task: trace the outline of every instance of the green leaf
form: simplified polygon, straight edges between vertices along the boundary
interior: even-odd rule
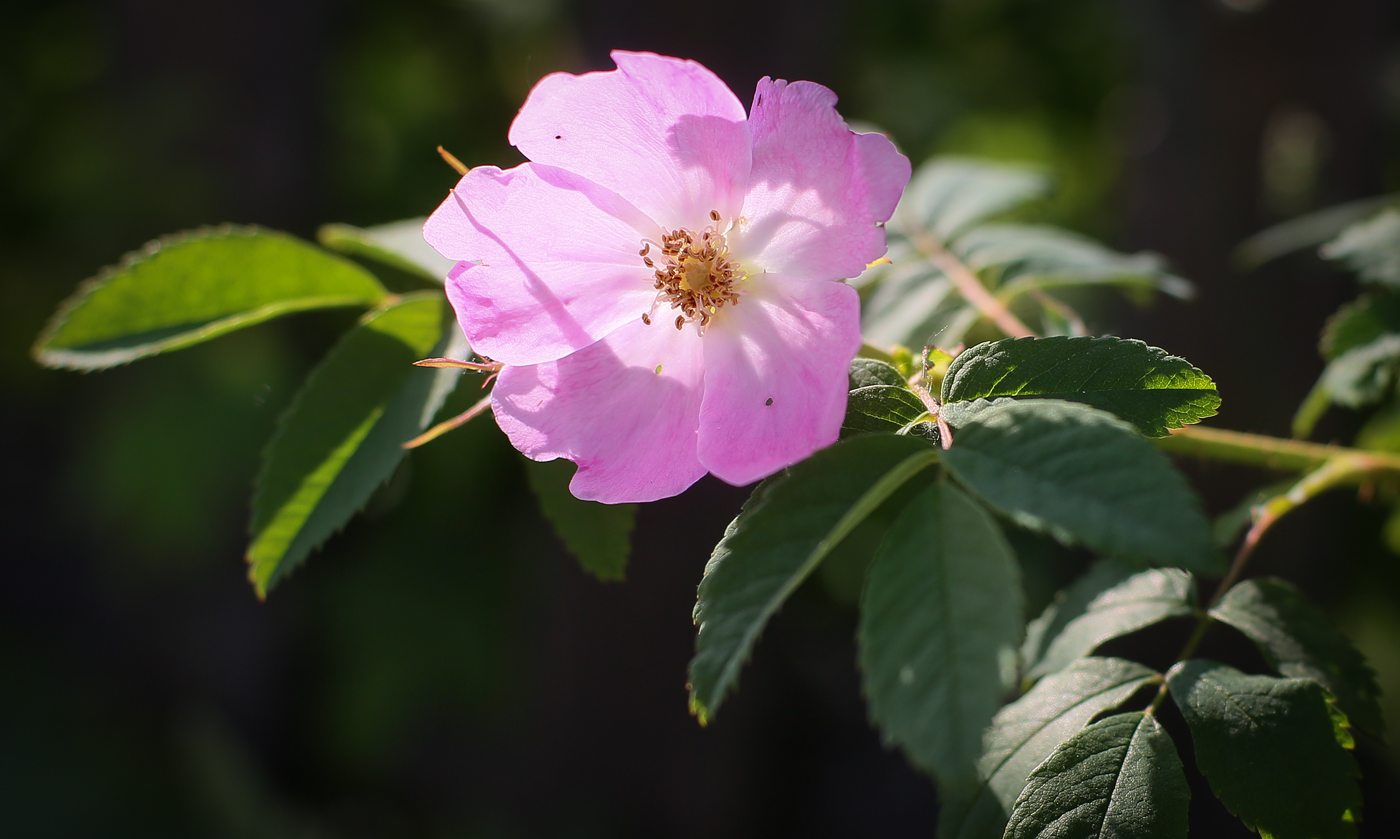
[[[1099,595],[1137,573],[1138,568],[1110,560],[1099,560],[1070,585],[1059,591],[1038,617],[1029,622],[1020,655],[1023,669],[1029,670],[1042,660],[1051,642],[1055,640],[1069,623],[1082,615]]]
[[[1348,816],[1359,811],[1361,800],[1356,778],[1360,775],[1352,754],[1338,743],[1323,688],[1312,680],[1247,675],[1225,665],[1206,660],[1193,660],[1176,664],[1168,674],[1168,686],[1192,732],[1198,766],[1223,804],[1251,829],[1275,839],[1310,839],[1355,836],[1355,826]]]
[[[325,246],[341,253],[374,261],[440,284],[457,263],[437,253],[423,238],[422,229],[426,219],[420,217],[364,228],[343,224],[328,224],[321,227],[317,234],[318,241]]]
[[[1400,452],[1400,405],[1394,401],[1371,416],[1357,434],[1354,443],[1355,447],[1371,451]]]
[[[638,506],[634,504],[609,505],[575,498],[568,489],[575,470],[574,464],[561,459],[547,462],[528,462],[526,468],[529,482],[537,497],[542,512],[561,540],[588,573],[603,581],[624,579],[626,566],[630,555],[630,539]]]
[[[885,537],[869,573],[861,607],[857,637],[863,684],[872,717],[889,743],[900,745],[915,765],[933,774],[942,786],[974,783],[982,733],[996,711],[1014,672],[1014,648],[1022,632],[1022,597],[1017,562],[997,523],[988,512],[953,485],[942,482],[928,487],[908,503]]]
[[[909,245],[892,239],[889,253],[894,264],[879,269],[878,282],[862,302],[862,333],[868,341],[881,345],[898,344],[919,347],[935,342],[951,347],[961,342],[962,335],[981,315],[965,301],[946,276]]]
[[[1235,260],[1242,268],[1251,269],[1276,258],[1295,251],[1319,245],[1332,238],[1352,224],[1375,214],[1380,210],[1396,201],[1400,196],[1387,195],[1341,204],[1308,214],[1271,227],[1253,235],[1239,245],[1235,253]]]
[[[1382,336],[1369,344],[1347,351],[1328,365],[1319,381],[1319,386],[1325,388],[1335,403],[1352,408],[1359,408],[1382,400],[1392,389],[1395,383],[1397,363],[1400,359],[1400,333],[1390,333]]]
[[[861,357],[856,357],[852,361],[849,371],[850,390],[854,390],[865,387],[877,385],[887,385],[908,388],[906,380],[894,366],[879,360]]]
[[[1192,615],[1195,596],[1194,580],[1186,572],[1173,568],[1143,571],[1101,592],[1089,602],[1083,613],[1072,618],[1054,638],[1048,641],[1045,653],[1028,671],[1028,677],[1033,678],[1062,669],[1076,659],[1086,656],[1106,641],[1122,636],[1172,617]]]
[[[907,431],[917,425],[926,423],[931,420],[928,408],[908,387],[891,385],[874,385],[855,389],[849,392],[847,410],[840,433],[842,439],[861,433],[898,433]]]
[[[1316,680],[1334,695],[1342,711],[1362,729],[1378,736],[1383,733],[1384,723],[1379,704],[1380,689],[1374,672],[1349,640],[1331,620],[1291,585],[1274,578],[1250,579],[1231,588],[1210,615],[1237,629],[1255,642],[1271,666],[1284,676]]]
[[[914,231],[933,236],[938,242],[947,242],[971,225],[1048,194],[1050,181],[1036,169],[959,158],[943,157],[934,159],[921,166],[911,179],[888,226],[901,232]]]
[[[157,240],[86,282],[60,308],[34,346],[34,355],[43,365],[83,370],[106,368],[165,351],[183,348],[284,314],[316,308],[378,305],[388,293],[371,274],[353,263],[282,233],[245,227],[205,228]]]
[[[981,344],[966,350],[954,359],[942,384],[941,401],[945,403],[997,397],[1062,399],[1087,404],[1114,414],[1132,423],[1146,436],[1165,436],[1169,431],[1214,415],[1221,401],[1210,378],[1184,360],[1138,341],[1109,337],[1013,338]]]
[[[1213,543],[1211,529],[1193,493],[1165,457],[1123,421],[1087,406],[1051,399],[1003,400],[970,402],[964,410],[947,419],[956,425],[952,447],[943,453],[945,465],[960,482],[1023,525],[1050,533],[1063,542],[1080,542],[1108,557],[1157,565],[1176,566],[1208,574],[1223,571],[1223,559]]]
[[[1094,723],[1065,743],[1031,774],[1010,818],[1005,839],[1037,839],[1041,837],[1093,837],[1097,839],[1170,839],[1187,836],[1190,793],[1179,757],[1171,739],[1154,716],[1139,711],[1112,716]]]
[[[952,243],[951,250],[974,271],[992,273],[1004,300],[1032,290],[1091,284],[1126,285],[1158,290],[1182,299],[1194,297],[1194,289],[1189,282],[1170,273],[1159,255],[1147,253],[1131,255],[1116,252],[1089,238],[1055,227],[1032,225],[985,225],[969,231]]]
[[[1333,360],[1354,349],[1365,346],[1388,334],[1400,333],[1400,293],[1382,291],[1366,295],[1344,305],[1328,319],[1321,336],[1319,349],[1325,359]]]
[[[703,725],[717,711],[766,624],[794,590],[838,543],[906,481],[938,461],[938,450],[920,439],[907,436],[869,435],[849,439],[821,451],[761,484],[729,527],[706,566],[694,612],[698,632],[695,655],[690,666],[691,708]]]
[[[1060,745],[1081,730],[1094,716],[1121,705],[1142,687],[1160,675],[1134,662],[1110,658],[1084,658],[1039,681],[1030,691],[998,712],[985,736],[985,751],[978,764],[980,784],[967,795],[944,802],[937,833],[943,839],[997,839],[1002,836],[1007,816],[1022,791],[1030,773]]]
[[[308,554],[347,522],[394,471],[405,453],[400,445],[424,430],[461,375],[459,370],[427,370],[413,367],[411,362],[428,356],[469,351],[455,328],[448,325],[446,300],[437,292],[410,295],[370,313],[337,344],[309,377],[280,421],[278,429],[265,452],[253,500],[252,541],[248,550],[249,576],[261,597],[301,562]]]
[[[1361,280],[1379,283],[1393,287],[1400,287],[1400,211],[1389,208],[1371,219],[1354,224],[1322,248],[1322,255],[1328,259],[1341,261],[1360,274]]]

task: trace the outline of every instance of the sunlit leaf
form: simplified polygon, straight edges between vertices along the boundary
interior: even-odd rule
[[[1042,837],[1094,837],[1098,839],[1174,839],[1186,836],[1190,793],[1179,756],[1170,737],[1153,715],[1133,711],[1097,721],[1062,745],[1032,773],[1012,813],[1005,834],[1006,839],[1038,839]]]
[[[1003,399],[992,402],[977,400],[947,419],[956,426],[952,446],[944,455],[945,465],[960,482],[1023,525],[1048,532],[1067,543],[1079,542],[1108,557],[1217,574],[1224,562],[1212,539],[1211,530],[1195,496],[1165,457],[1122,420],[1084,405],[1049,399],[1019,400]]]
[[[886,535],[870,570],[862,602],[857,636],[864,689],[872,716],[888,742],[899,745],[916,765],[933,774],[943,786],[974,783],[977,761],[981,751],[981,733],[999,706],[1022,627],[1020,578],[1016,560],[997,523],[983,508],[950,483],[932,484],[909,502]]]
[[[630,539],[638,507],[635,503],[612,505],[578,499],[568,490],[576,467],[567,460],[526,463],[527,476],[545,517],[552,525],[556,533],[585,570],[600,580],[620,580],[624,578],[631,547]]]
[[[984,738],[985,750],[978,764],[980,783],[967,794],[944,802],[937,833],[943,839],[1000,839],[1007,819],[1031,772],[1060,745],[1082,729],[1094,716],[1119,706],[1151,680],[1160,678],[1154,671],[1133,662],[1109,658],[1084,658],[1040,680],[1030,691],[998,712]]]
[[[441,284],[456,262],[440,255],[423,239],[422,230],[426,218],[414,218],[365,228],[342,224],[326,224],[318,230],[317,239],[327,247],[342,253],[374,261]]]
[[[1378,402],[1391,392],[1396,380],[1397,367],[1400,363],[1400,333],[1386,334],[1367,344],[1347,351],[1331,362],[1324,371],[1320,381],[1335,403],[1348,407],[1357,408]]]
[[[906,381],[896,368],[885,362],[874,359],[858,357],[853,359],[849,371],[850,389],[854,390],[859,388],[877,385],[889,385],[903,387],[907,387]]]
[[[863,435],[827,448],[761,484],[729,527],[705,569],[694,614],[698,631],[695,656],[690,664],[691,708],[703,724],[717,711],[770,617],[831,550],[908,480],[938,461],[938,451],[926,441],[911,436]]]
[[[1331,207],[1290,220],[1256,233],[1236,247],[1235,258],[1242,268],[1250,269],[1291,252],[1320,245],[1333,237],[1352,224],[1373,215],[1399,200],[1400,196],[1389,195],[1364,199]]]
[[[929,419],[929,410],[919,398],[906,387],[890,385],[874,385],[853,390],[849,393],[846,415],[840,432],[842,439],[861,433],[897,433]]]
[[[246,227],[205,228],[157,240],[83,284],[59,309],[34,347],[34,355],[44,365],[86,370],[109,367],[165,351],[186,347],[284,314],[318,308],[377,305],[388,293],[369,272],[349,261],[282,233]]]
[[[1371,219],[1349,226],[1336,238],[1322,248],[1324,258],[1340,261],[1359,273],[1362,280],[1400,288],[1400,210],[1387,209]]]
[[[370,313],[345,335],[309,377],[282,418],[264,457],[253,500],[252,541],[248,550],[249,578],[263,595],[360,510],[378,486],[389,478],[405,454],[401,446],[426,427],[461,375],[460,371],[416,369],[411,362],[426,356],[468,352],[455,326],[445,329],[446,301],[436,292],[411,295]]]
[[[1191,729],[1197,764],[1221,802],[1251,829],[1278,839],[1327,839],[1356,836],[1355,824],[1347,817],[1360,809],[1359,771],[1351,753],[1338,742],[1323,688],[1313,680],[1247,675],[1225,665],[1206,660],[1192,660],[1175,665],[1167,676],[1170,691]]]
[[[1009,339],[980,344],[961,353],[953,361],[943,381],[941,399],[945,403],[984,398],[1052,398],[1080,402],[1107,411],[1135,425],[1146,436],[1164,436],[1171,430],[1214,415],[1221,401],[1211,379],[1188,362],[1142,342],[1112,337],[1054,337]]]
[[[1361,728],[1376,735],[1383,734],[1384,725],[1379,702],[1380,689],[1374,672],[1349,640],[1331,620],[1292,586],[1276,578],[1260,578],[1245,581],[1231,588],[1210,614],[1239,630],[1256,643],[1272,667],[1284,676],[1313,679],[1328,689],[1336,698],[1342,711]]]

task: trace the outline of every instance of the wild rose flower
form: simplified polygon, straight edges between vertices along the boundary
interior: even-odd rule
[[[858,294],[841,280],[855,276],[886,251],[883,228],[910,174],[910,164],[883,135],[852,133],[838,114],[832,91],[811,82],[759,81],[751,114],[715,75],[695,62],[643,53],[614,52],[616,71],[549,75],[535,86],[509,131],[509,140],[531,161],[505,171],[485,166],[468,171],[423,228],[426,241],[457,264],[446,280],[447,295],[474,351],[504,364],[492,392],[493,414],[515,447],[535,460],[570,459],[579,465],[570,487],[576,497],[611,503],[655,500],[682,492],[708,471],[736,486],[758,480],[836,441],[845,410],[848,366],[860,344]]]

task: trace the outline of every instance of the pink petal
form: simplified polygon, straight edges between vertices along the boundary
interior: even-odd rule
[[[713,474],[734,485],[745,485],[775,472],[836,441],[845,414],[849,364],[861,344],[857,291],[843,283],[801,280],[776,274],[761,274],[750,278],[749,289],[738,305],[724,308],[705,333],[705,382],[699,434],[700,459]]]
[[[576,175],[561,170],[527,163],[504,172],[494,167],[479,167],[468,172],[424,225],[424,238],[445,257],[463,261],[449,274],[445,288],[465,335],[476,352],[511,365],[526,365],[554,360],[594,342],[629,320],[637,320],[652,306],[654,269],[647,269],[638,255],[642,237],[658,238],[658,226],[616,195]]]
[[[824,86],[809,82],[788,83],[765,78],[758,83],[750,124],[753,141],[753,163],[742,215],[745,220],[730,243],[742,261],[770,271],[810,279],[834,280],[854,277],[885,252],[885,234],[877,224],[889,218],[911,173],[910,163],[883,135],[852,133],[835,109],[836,95]]]
[[[726,218],[737,216],[749,170],[749,140],[743,105],[720,79],[698,63],[649,54],[617,51],[611,54],[619,70],[573,75],[559,72],[546,77],[535,86],[510,129],[509,141],[531,160],[571,170],[620,194],[657,221],[669,227],[701,228],[708,224],[708,212],[718,210]]]
[[[695,451],[704,372],[701,340],[693,326],[680,331],[660,317],[650,327],[638,320],[623,326],[600,342],[556,361],[528,367],[506,367],[499,376],[491,398],[498,423],[515,447],[536,461],[564,457],[580,465],[570,485],[575,497],[607,503],[644,502],[679,494],[706,473]]]

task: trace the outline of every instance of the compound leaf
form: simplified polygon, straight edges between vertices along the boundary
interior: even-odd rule
[[[1058,228],[1036,225],[987,224],[970,230],[952,243],[951,250],[976,272],[992,272],[1004,301],[1033,290],[1076,285],[1097,284],[1137,286],[1158,290],[1183,299],[1191,298],[1195,291],[1189,282],[1170,273],[1159,255],[1147,253],[1131,255],[1116,252],[1089,238]]]
[[[910,478],[938,461],[938,450],[923,440],[911,436],[862,435],[826,448],[760,485],[731,524],[707,564],[694,611],[697,633],[696,654],[690,665],[691,708],[703,725],[717,711],[767,622],[789,596],[835,546]]]
[[[888,226],[903,233],[915,232],[930,236],[944,244],[973,224],[1045,195],[1049,188],[1049,181],[1043,174],[1033,169],[951,157],[934,159],[920,167],[909,183]]]
[[[388,293],[369,271],[281,232],[232,226],[202,229],[157,240],[86,282],[61,306],[34,347],[34,356],[46,366],[85,370],[102,369],[166,351],[183,348],[285,314],[317,308],[378,305]]]
[[[974,783],[982,733],[1000,704],[1013,651],[1022,631],[1020,578],[1016,560],[997,523],[987,511],[952,484],[933,484],[909,501],[884,538],[871,567],[862,600],[857,637],[864,689],[872,717],[888,742],[900,745],[913,763],[934,775],[944,787]]]

